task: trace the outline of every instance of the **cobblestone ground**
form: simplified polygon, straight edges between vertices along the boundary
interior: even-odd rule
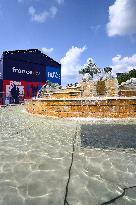
[[[87,148],[81,148],[81,128],[84,124],[89,127],[95,125],[103,123],[115,126],[119,123],[125,125],[135,125],[136,121],[108,121],[95,121],[89,120],[85,121],[62,119],[56,119],[28,114],[25,110],[24,106],[8,106],[10,107],[0,108],[0,205],[60,205],[65,204],[64,200],[66,192],[66,187],[69,175],[69,170],[71,163],[71,159],[73,147],[73,140],[77,128],[77,133],[74,156],[71,171],[71,177],[68,186],[67,201],[69,205],[99,205],[119,195],[123,192],[123,188],[136,185],[136,155],[135,150],[128,150],[124,151],[118,150],[91,149]],[[132,188],[127,190],[124,197],[115,201],[116,205],[136,205],[136,188]]]

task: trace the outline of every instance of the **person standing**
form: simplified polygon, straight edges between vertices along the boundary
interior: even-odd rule
[[[19,89],[18,86],[17,88],[15,84],[11,90],[11,94],[15,104],[19,104]]]

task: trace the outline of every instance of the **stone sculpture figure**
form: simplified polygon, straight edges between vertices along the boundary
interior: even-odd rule
[[[109,80],[113,78],[112,75],[112,68],[111,67],[107,67],[105,68],[104,69],[104,73],[103,80]]]
[[[85,81],[85,82],[93,79],[93,75],[99,73],[100,71],[100,70],[93,61],[93,59],[89,58],[87,61],[87,62],[79,72],[79,74],[82,74],[83,76],[82,80]]]

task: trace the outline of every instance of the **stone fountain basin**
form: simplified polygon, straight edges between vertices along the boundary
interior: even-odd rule
[[[110,118],[135,118],[136,116],[136,97],[118,97],[114,96],[116,97],[102,97],[74,98],[64,98],[58,99],[54,98],[48,99],[50,98],[39,98],[25,101],[26,110],[31,113],[36,114],[40,114],[52,117],[58,117],[62,118],[73,117],[79,117]]]

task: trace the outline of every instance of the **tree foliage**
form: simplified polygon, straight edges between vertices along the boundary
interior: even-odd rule
[[[132,78],[136,78],[136,69],[132,69],[134,70],[131,70],[127,73],[123,73],[117,76],[118,83],[121,84],[122,82],[126,82],[128,80]]]

